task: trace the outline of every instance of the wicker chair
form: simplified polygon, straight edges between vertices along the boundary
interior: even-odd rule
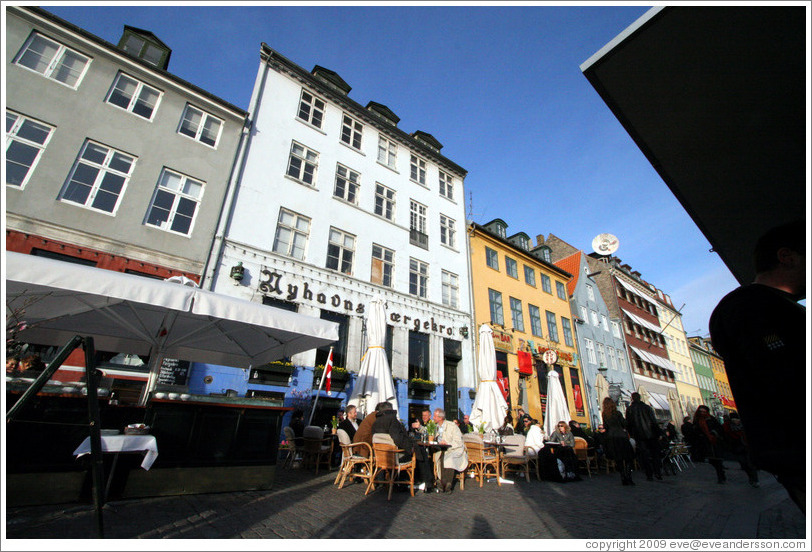
[[[340,490],[348,478],[355,478],[369,481],[372,475],[373,467],[373,459],[372,450],[369,444],[365,442],[352,443],[346,431],[342,429],[338,429],[337,434],[342,451],[342,461],[341,466],[334,482]],[[360,465],[360,470],[355,469]]]
[[[525,436],[520,434],[518,435],[511,435],[503,437],[503,445],[504,451],[501,455],[500,460],[501,474],[505,475],[509,472],[523,472],[528,483],[530,480],[530,464],[535,461],[537,477],[540,481],[538,462],[538,457],[532,454],[529,447],[525,446]]]
[[[579,464],[582,463],[586,468],[589,477],[591,478],[591,469],[593,465],[597,473],[598,469],[596,455],[589,455],[588,444],[584,438],[575,436],[574,438],[575,442],[574,451]]]
[[[333,448],[333,441],[332,436],[324,437],[324,433],[323,429],[317,426],[308,426],[304,428],[303,437],[303,464],[308,465],[312,462],[315,466],[317,475],[321,464],[325,464],[330,472],[332,468],[331,463]]]
[[[481,438],[477,435],[471,435],[467,434],[463,436],[469,462],[468,470],[472,470],[481,488],[486,477],[495,477],[499,486],[501,486],[500,471],[500,460],[498,452],[494,447],[486,446]],[[488,474],[490,468],[494,471]]]
[[[296,443],[295,434],[293,430],[290,426],[284,426],[283,431],[287,445],[280,446],[280,451],[287,453],[283,462],[282,468],[290,468],[297,459],[303,457],[303,446]]]
[[[409,485],[411,496],[414,496],[414,478],[416,466],[416,461],[414,453],[408,462],[401,462],[398,455],[404,451],[397,448],[389,435],[385,434],[373,434],[374,465],[372,475],[365,491],[365,495],[374,490],[376,482],[387,485],[389,489],[387,501],[391,499],[394,484],[405,484]],[[400,480],[396,478],[404,471],[408,476],[408,480]]]

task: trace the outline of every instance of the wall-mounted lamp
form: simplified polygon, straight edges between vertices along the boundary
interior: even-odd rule
[[[464,339],[467,339],[469,336],[469,330],[467,326],[464,326],[459,329],[460,333]]]
[[[231,268],[230,273],[230,277],[235,281],[233,285],[239,285],[244,277],[244,268],[241,261]]]

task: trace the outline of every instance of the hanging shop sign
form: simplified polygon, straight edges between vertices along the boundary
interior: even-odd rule
[[[318,287],[309,282],[293,279],[281,273],[266,267],[261,268],[258,289],[265,294],[291,302],[303,302],[322,307],[331,307],[337,311],[361,315],[365,314],[365,304],[342,295],[341,291],[328,287]],[[389,312],[389,320],[392,324],[405,326],[414,331],[437,334],[450,337],[455,335],[468,336],[468,327],[464,326],[457,328],[439,318],[429,315],[423,318],[400,312]]]
[[[493,333],[492,335],[495,349],[508,352],[513,352],[514,349],[513,344],[513,337],[510,335],[494,328],[492,328]]]

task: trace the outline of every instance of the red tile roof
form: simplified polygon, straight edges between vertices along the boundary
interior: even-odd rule
[[[579,276],[582,251],[577,251],[577,252],[554,263],[557,266],[573,275],[573,276],[567,283],[567,287],[568,297],[573,295]]]

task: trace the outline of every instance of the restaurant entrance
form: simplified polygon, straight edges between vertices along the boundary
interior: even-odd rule
[[[457,374],[458,366],[462,358],[461,342],[444,338],[444,408],[446,415],[446,419],[451,420],[460,418],[458,398],[458,381]]]

